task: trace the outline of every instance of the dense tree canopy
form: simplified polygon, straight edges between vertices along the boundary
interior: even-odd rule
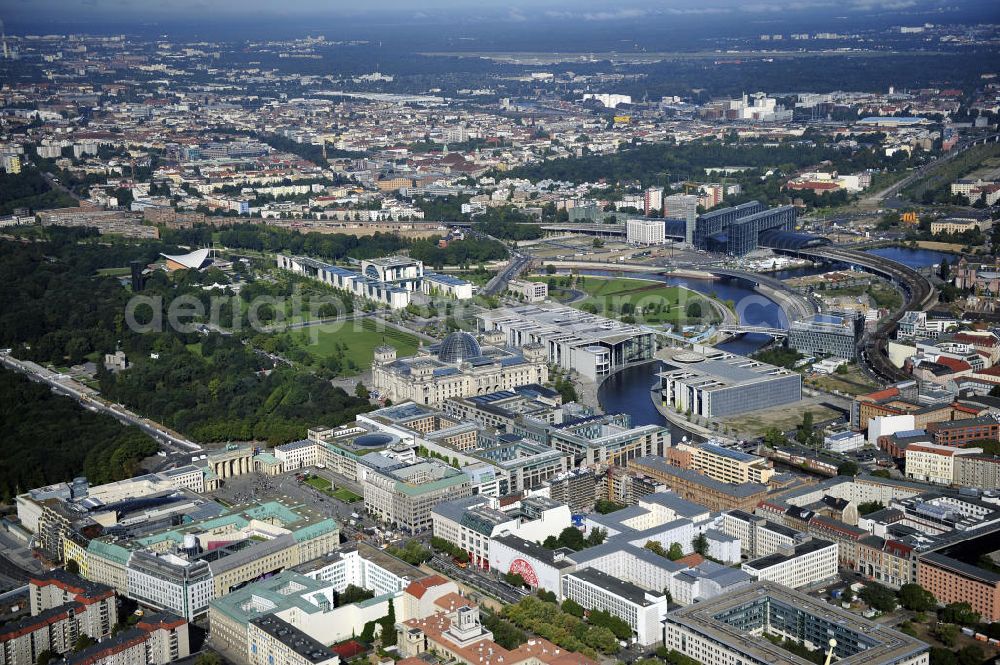
[[[98,371],[102,394],[200,441],[259,440],[277,444],[304,437],[306,429],[319,423],[338,424],[372,408],[369,401],[347,393],[314,374],[282,364],[276,367],[270,358],[244,345],[238,337],[177,331],[166,325],[160,332],[135,331],[124,323],[129,293],[116,278],[94,275],[99,268],[119,267],[133,259],[149,262],[168,247],[159,243],[118,243],[98,245],[84,234],[59,234],[49,241],[24,244],[0,241],[0,346],[11,347],[18,357],[61,365],[78,363],[121,348],[132,363],[129,369],[117,374]],[[143,296],[161,296],[164,313],[177,295],[192,296],[207,306],[212,293],[203,289],[203,282],[227,278],[207,272],[179,271],[170,276],[158,272],[149,278]],[[148,321],[149,308],[138,308],[136,319]],[[256,293],[256,283],[246,284],[246,296]]]
[[[18,174],[11,174],[4,172],[0,172],[0,215],[8,215],[17,208],[27,208],[32,211],[50,208],[72,206],[76,204],[74,199],[61,191],[52,189],[42,175],[36,170],[27,168]]]
[[[36,383],[17,373],[0,368],[0,495],[6,502],[19,492],[84,475],[95,485],[129,477],[135,472],[138,462],[158,451],[157,443],[133,427],[126,428],[112,417],[87,411],[70,398],[53,394],[45,385]]]
[[[212,334],[194,338],[201,343],[197,351],[188,347],[183,336],[173,332],[136,334],[124,334],[123,349],[134,362],[127,371],[115,374],[104,372],[100,374],[101,391],[109,399],[129,406],[201,442],[258,440],[277,444],[303,438],[307,428],[319,423],[340,424],[372,408],[370,403],[310,373],[283,365],[274,367],[270,359],[255,352],[235,337]]]
[[[438,235],[423,239],[408,239],[395,234],[377,233],[367,236],[361,236],[338,233],[334,234],[314,232],[302,233],[296,230],[246,222],[234,225],[217,231],[213,226],[199,226],[188,229],[164,229],[162,235],[165,241],[195,246],[207,245],[213,241],[213,235],[218,233],[216,244],[235,250],[251,250],[261,252],[281,252],[312,257],[335,262],[350,258],[364,259],[388,255],[407,250],[410,255],[432,266],[449,265],[465,265],[500,259],[507,256],[507,249],[497,242],[472,238],[450,242],[444,247],[440,247]]]

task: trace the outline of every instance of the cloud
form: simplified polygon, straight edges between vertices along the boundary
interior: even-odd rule
[[[590,21],[608,21],[641,18],[650,14],[647,10],[635,8],[627,8],[614,11],[587,12],[582,15],[584,19]]]
[[[519,22],[527,21],[528,19],[526,15],[522,12],[520,8],[515,7],[511,7],[508,12],[507,18],[512,21]]]

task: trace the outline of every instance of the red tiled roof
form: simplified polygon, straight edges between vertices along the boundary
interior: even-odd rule
[[[897,387],[891,387],[886,389],[863,395],[858,396],[859,398],[863,398],[874,401],[877,401],[894,397],[898,397],[900,393]]]
[[[447,583],[446,579],[439,575],[433,575],[411,582],[405,590],[408,594],[418,599],[422,598],[425,593],[432,587],[439,586]]]
[[[705,561],[704,557],[697,553],[693,553],[676,560],[675,563],[677,563],[691,567],[699,565]]]
[[[913,451],[922,452],[926,452],[941,455],[947,457],[953,457],[955,452],[953,449],[945,450],[934,448],[925,445],[917,444],[912,444],[907,447],[907,452]]]
[[[956,333],[953,337],[954,341],[968,344],[992,347],[997,346],[1000,342],[996,337],[990,334],[981,335],[977,335],[965,333]]]
[[[956,372],[971,370],[971,365],[965,361],[941,356],[935,361],[939,364],[949,368]]]
[[[470,606],[473,604],[458,593],[451,592],[435,600],[435,605],[440,607],[449,612],[465,606]]]

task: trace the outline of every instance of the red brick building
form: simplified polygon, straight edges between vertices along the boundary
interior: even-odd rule
[[[917,583],[933,594],[940,604],[967,602],[974,610],[980,614],[983,621],[992,622],[1000,620],[1000,575],[962,562],[937,552],[929,552],[918,557],[917,568]]]

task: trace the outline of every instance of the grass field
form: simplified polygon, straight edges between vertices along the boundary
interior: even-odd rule
[[[649,324],[662,324],[666,323],[684,325],[719,320],[707,297],[685,288],[665,285],[659,282],[625,278],[605,278],[588,275],[578,277],[572,286],[558,288],[580,291],[588,296],[570,304],[578,309],[591,310],[614,319],[624,315],[633,315],[638,322]],[[687,307],[692,302],[700,303],[702,315],[700,319],[688,318]],[[548,277],[531,277],[533,281],[548,282]]]
[[[331,488],[331,482],[324,478],[317,476],[310,476],[305,482],[311,486],[323,492],[329,492]]]
[[[804,379],[807,385],[814,386],[827,391],[838,391],[845,394],[852,395],[865,394],[876,390],[877,386],[854,365],[849,365],[847,374],[836,374],[811,376]]]
[[[340,487],[330,493],[330,495],[346,503],[353,503],[362,500],[362,497],[342,487]]]
[[[343,487],[339,487],[335,488],[330,481],[322,477],[313,475],[304,481],[304,482],[327,495],[346,503],[354,503],[364,498]]]
[[[771,426],[783,431],[791,430],[801,423],[804,414],[807,410],[813,414],[814,422],[821,422],[841,415],[836,411],[820,404],[811,404],[804,401],[794,405],[788,405],[726,418],[719,421],[726,424],[729,428],[738,432],[742,436],[749,437],[762,436]]]
[[[101,268],[96,271],[99,276],[110,276],[119,277],[131,275],[131,269],[128,267],[123,267],[119,268]]]
[[[375,347],[385,343],[395,347],[399,358],[414,355],[419,347],[419,341],[417,337],[392,328],[378,329],[377,323],[369,319],[346,321],[338,326],[322,326],[292,333],[285,333],[293,344],[299,347],[314,359],[321,360],[328,357],[341,355],[346,360],[351,360],[358,368],[365,369],[370,368]]]

